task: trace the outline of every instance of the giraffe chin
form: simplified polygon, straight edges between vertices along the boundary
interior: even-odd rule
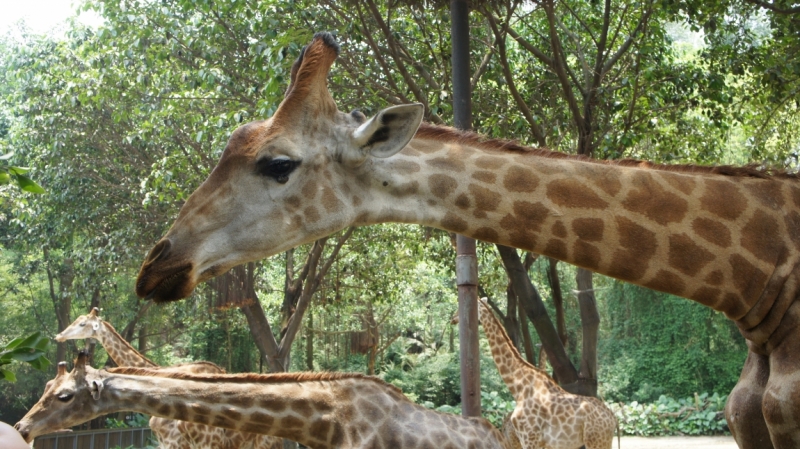
[[[152,300],[156,303],[162,303],[174,301],[186,298],[192,294],[196,285],[191,276],[192,271],[191,266],[178,270],[158,280],[149,292],[143,289],[137,288],[137,293],[146,300]],[[146,283],[141,281],[136,285],[138,287]]]

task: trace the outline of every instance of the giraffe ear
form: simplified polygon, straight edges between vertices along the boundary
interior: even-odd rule
[[[424,111],[423,105],[419,103],[405,105],[393,106],[382,110],[365,123],[360,126],[353,132],[352,143],[364,154],[368,153],[375,157],[385,158],[393,155],[402,150],[413,137],[419,127],[423,117]]]

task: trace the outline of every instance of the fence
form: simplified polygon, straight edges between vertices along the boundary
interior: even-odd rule
[[[33,449],[85,449],[144,448],[151,444],[152,433],[150,428],[145,427],[141,428],[131,428],[107,429],[57,433],[40,436],[35,439]]]

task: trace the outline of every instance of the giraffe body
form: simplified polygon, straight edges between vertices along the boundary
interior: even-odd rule
[[[155,435],[162,449],[200,449],[209,448],[232,449],[281,449],[283,445],[280,439],[258,434],[236,432],[222,428],[153,416],[149,421],[149,426]],[[224,374],[225,370],[213,363],[204,361],[176,365],[168,367],[160,367],[131,346],[110,324],[99,316],[99,309],[93,308],[89,314],[78,317],[73,323],[55,337],[57,341],[92,338],[97,339],[118,366],[158,369],[167,372],[179,372],[195,374]]]
[[[462,449],[510,449],[505,439],[487,420],[440,413],[412,403],[396,388],[378,379],[358,374],[322,373],[234,374],[230,375],[171,373],[146,368],[113,368],[106,371],[93,369],[85,364],[85,354],[80,354],[71,373],[66,373],[66,362],[61,362],[58,376],[49,383],[42,397],[15,427],[27,441],[52,429],[72,426],[110,412],[129,410],[168,418],[219,426],[242,432],[253,432],[287,438],[316,449],[349,448]]]
[[[800,302],[796,301],[800,279],[800,182],[796,176],[732,167],[664,166],[634,161],[598,161],[535,149],[442,127],[421,124],[422,105],[390,106],[367,121],[362,113],[340,113],[327,88],[326,76],[339,51],[331,35],[319,33],[295,63],[286,97],[272,118],[242,126],[233,133],[216,168],[184,204],[172,227],[145,258],[136,283],[137,294],[162,302],[187,297],[197,284],[239,264],[267,257],[350,226],[387,222],[414,223],[440,228],[490,242],[529,250],[633,283],[688,298],[724,313],[748,341],[750,352],[747,365],[726,406],[726,419],[741,448],[800,448],[800,364],[795,347],[800,341]]]
[[[615,415],[598,398],[576,395],[565,391],[546,373],[525,361],[511,342],[501,323],[496,319],[484,298],[479,301],[479,318],[488,340],[493,359],[503,380],[509,388],[517,406],[506,419],[503,430],[510,441],[518,441],[522,448],[577,449],[584,445],[588,449],[611,449],[617,422]]]

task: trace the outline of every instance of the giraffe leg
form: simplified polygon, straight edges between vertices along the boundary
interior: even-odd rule
[[[769,361],[768,357],[755,353],[750,349],[738,382],[729,396],[725,408],[725,414],[728,425],[737,444],[742,449],[768,449],[773,447],[771,442],[768,428],[762,412],[762,400],[770,372]]]
[[[800,302],[795,302],[790,308],[776,333],[781,332],[781,338],[769,355],[770,371],[769,377],[764,394],[762,408],[774,447],[779,449],[800,447]]]

